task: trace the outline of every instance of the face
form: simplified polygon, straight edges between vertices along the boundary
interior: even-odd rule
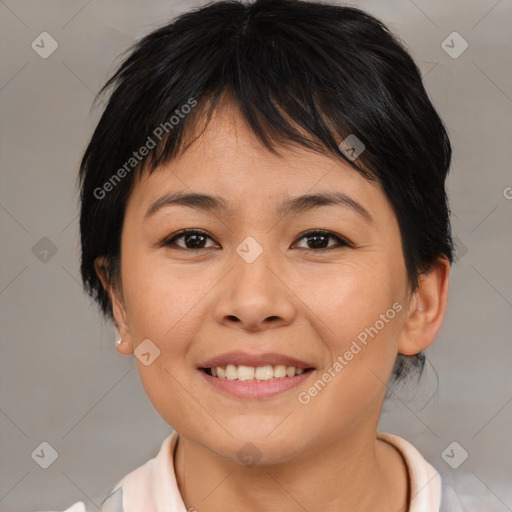
[[[128,352],[147,354],[136,359],[142,383],[157,412],[182,436],[226,458],[239,461],[248,441],[256,445],[261,462],[282,461],[329,445],[340,436],[349,437],[362,430],[375,431],[389,375],[398,352],[407,306],[407,282],[398,223],[391,206],[378,184],[369,182],[342,161],[300,148],[280,148],[280,156],[274,155],[262,146],[234,111],[218,110],[204,134],[183,155],[138,181],[128,201],[122,235],[121,254],[122,300],[116,299],[113,307]],[[299,375],[251,382],[208,376],[203,368],[231,361],[234,365],[263,366],[267,363],[308,369]],[[185,205],[161,199],[176,193],[219,197],[226,208],[211,208],[213,201]],[[331,204],[292,203],[299,195],[342,194],[351,201]],[[213,361],[227,353],[236,353]]]

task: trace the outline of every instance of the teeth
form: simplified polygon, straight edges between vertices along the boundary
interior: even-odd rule
[[[273,378],[274,374],[273,367],[269,365],[268,365],[261,367],[257,367],[255,371],[255,379],[258,380],[268,380]]]
[[[234,380],[237,379],[237,368],[235,365],[229,364],[226,366],[225,377],[230,380]]]
[[[238,365],[238,370],[237,377],[238,375],[238,380],[244,381],[249,380],[254,380],[255,374],[255,368],[253,367],[246,366],[240,365],[239,367]]]
[[[295,368],[294,366],[276,365],[266,365],[258,367],[252,367],[243,365],[239,365],[227,364],[229,365],[214,367],[210,369],[213,376],[223,379],[244,381],[261,380],[269,380],[275,378],[291,377],[304,373],[304,368]]]
[[[273,374],[274,378],[279,378],[286,377],[286,366],[284,365],[275,365],[274,368]],[[289,367],[292,368],[294,367]]]

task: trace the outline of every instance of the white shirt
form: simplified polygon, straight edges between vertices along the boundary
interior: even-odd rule
[[[128,474],[117,483],[102,504],[101,512],[188,512],[184,504],[178,488],[174,467],[173,456],[178,438],[177,432],[174,432],[163,441],[158,455]],[[463,495],[458,494],[452,485],[443,485],[443,494],[441,490],[441,476],[423,457],[415,447],[403,438],[388,433],[377,433],[377,438],[387,442],[399,450],[405,461],[408,471],[411,500],[407,512],[480,512],[488,510],[482,501],[475,501],[475,496]],[[91,512],[81,500],[62,512]],[[444,500],[441,505],[441,494]]]

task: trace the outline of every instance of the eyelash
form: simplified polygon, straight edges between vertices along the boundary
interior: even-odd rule
[[[317,249],[303,248],[299,248],[305,250],[310,250],[316,252],[320,252],[345,247],[354,247],[345,239],[333,232],[325,230],[310,230],[301,234],[297,240],[299,241],[305,238],[310,238],[314,235],[321,235],[325,237],[332,238],[338,242],[338,246]],[[188,235],[199,235],[207,237],[213,240],[213,239],[209,234],[204,231],[196,229],[187,229],[179,232],[164,240],[160,245],[166,247],[173,245],[175,241]],[[191,251],[201,251],[206,249],[198,248],[177,247],[180,249]]]

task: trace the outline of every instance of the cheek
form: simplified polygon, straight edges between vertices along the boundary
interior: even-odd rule
[[[330,338],[346,340],[348,335],[354,336],[377,321],[381,314],[385,314],[400,295],[387,264],[374,260],[367,262],[344,264],[337,273],[332,271],[332,265],[326,272],[326,276],[319,273],[315,275],[310,274],[308,279],[301,292],[301,296],[307,297],[307,304],[317,316],[319,321],[324,322],[324,330],[328,332]]]
[[[380,394],[388,379],[396,357],[401,317],[404,306],[399,300],[399,279],[395,279],[389,265],[382,260],[373,261],[371,265],[353,264],[327,279],[312,280],[308,286],[308,306],[316,314],[316,329],[330,355],[331,365],[320,374],[327,372],[325,379],[337,384],[329,385],[336,396],[332,398],[338,403],[360,400],[366,394],[369,400]],[[353,389],[359,390],[354,395]]]
[[[123,286],[131,327],[136,333],[147,337],[151,334],[155,335],[159,333],[159,328],[170,327],[175,316],[179,315],[178,309],[170,305],[169,299],[173,297],[182,297],[183,291],[180,287],[180,279],[170,279],[170,273],[163,268],[162,263],[157,261],[143,249],[143,242],[136,239],[127,241],[124,249],[122,264]],[[179,308],[182,303],[177,300]]]
[[[153,341],[161,351],[160,361],[168,367],[177,365],[179,360],[185,357],[190,344],[195,338],[196,333],[202,322],[204,313],[204,300],[215,281],[203,272],[198,279],[196,270],[177,265],[171,265],[165,261],[133,256],[126,258],[125,277],[123,281],[126,301],[131,330],[135,344],[147,338]],[[183,367],[183,360],[178,363]]]
[[[325,427],[324,434],[328,437],[337,435],[341,430],[350,429],[358,423],[375,415],[383,398],[397,353],[397,335],[402,307],[397,301],[392,302],[389,291],[378,293],[374,285],[368,290],[356,282],[353,286],[348,286],[329,301],[323,311],[323,322],[317,322],[317,330],[330,355],[330,360],[327,366],[319,370],[315,380],[311,382],[310,386],[300,390],[299,403],[304,405],[304,412],[313,418],[330,417],[329,427]]]
[[[140,379],[148,398],[165,421],[174,426],[180,424],[181,411],[189,410],[194,406],[190,402],[190,395],[183,391],[183,383],[190,369],[187,360],[192,341],[196,338],[197,329],[203,320],[199,316],[201,312],[200,298],[204,296],[209,288],[207,283],[199,282],[192,284],[189,277],[186,278],[176,270],[163,269],[157,265],[144,265],[140,259],[137,265],[133,257],[133,265],[126,271],[125,295],[130,323],[130,328],[135,345],[146,339],[150,339],[156,346],[160,352],[157,358],[148,367],[136,360]]]

